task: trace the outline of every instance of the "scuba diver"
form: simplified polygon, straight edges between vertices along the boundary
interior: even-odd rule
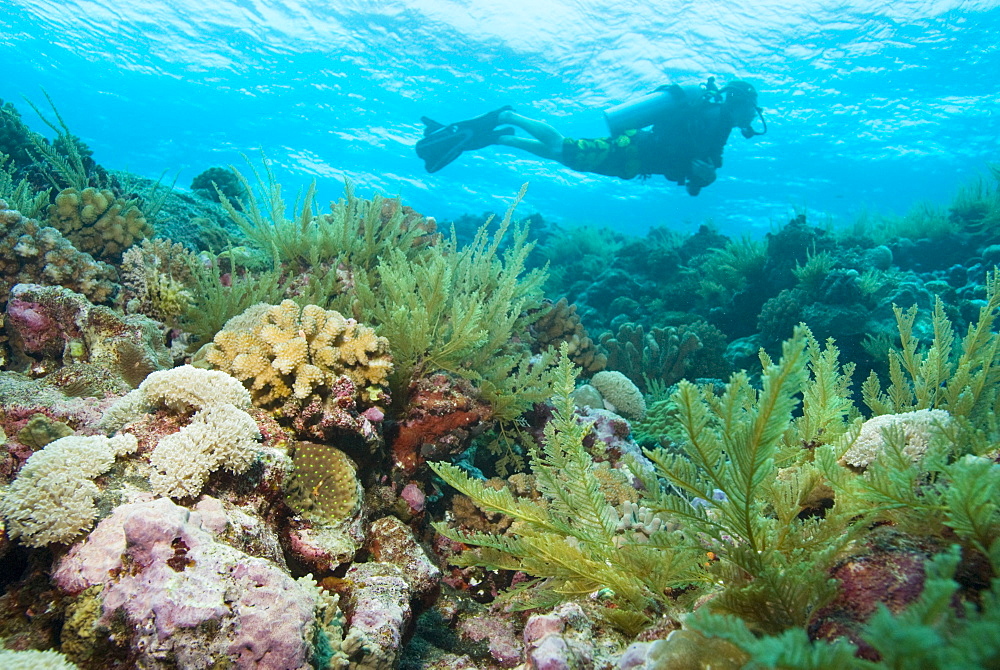
[[[573,170],[630,179],[658,174],[685,187],[692,197],[716,180],[716,170],[722,167],[722,152],[732,129],[739,128],[746,139],[766,133],[767,127],[757,103],[757,93],[749,83],[736,79],[719,88],[712,77],[700,86],[665,85],[648,95],[608,109],[603,113],[612,136],[598,139],[574,139],[565,137],[549,124],[523,116],[506,106],[475,118],[446,125],[422,116],[425,136],[416,143],[416,151],[430,173],[437,172],[465,152],[493,145],[514,147],[544,158],[557,161]],[[515,128],[523,128],[531,137],[517,136]],[[763,130],[756,130],[752,123],[759,117]]]

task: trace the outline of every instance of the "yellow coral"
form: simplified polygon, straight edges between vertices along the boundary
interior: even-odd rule
[[[153,232],[139,208],[117,197],[111,191],[88,188],[81,191],[69,187],[56,196],[55,203],[49,207],[49,223],[56,228],[80,250],[101,258],[118,260],[124,250],[140,239],[147,237]]]
[[[392,369],[388,340],[377,336],[370,327],[359,324],[335,311],[327,311],[316,305],[307,305],[301,309],[290,299],[276,306],[256,305],[228,322],[225,328],[216,335],[206,354],[206,360],[212,365],[231,374],[242,381],[248,382],[256,404],[267,405],[291,396],[304,400],[320,387],[331,385],[340,375],[345,375],[359,387],[385,384]]]

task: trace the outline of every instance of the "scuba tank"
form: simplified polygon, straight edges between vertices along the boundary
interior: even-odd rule
[[[714,77],[710,77],[706,83],[696,87],[692,86],[682,87],[676,84],[661,86],[652,93],[609,108],[604,111],[605,120],[612,135],[619,135],[628,130],[640,129],[661,121],[670,113],[681,109],[688,104],[709,103],[719,104],[733,96],[746,96],[763,125],[763,131],[758,131],[749,126],[741,129],[743,136],[747,138],[766,133],[767,128],[760,108],[756,106],[756,92],[751,85],[741,81],[734,81],[720,89],[716,85]]]
[[[680,108],[684,103],[686,96],[685,91],[679,86],[675,84],[660,87],[652,93],[620,104],[609,108],[604,111],[605,120],[612,135],[620,135],[626,131],[645,127],[658,121],[671,110]]]

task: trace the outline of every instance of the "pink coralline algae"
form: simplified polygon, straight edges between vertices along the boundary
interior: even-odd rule
[[[401,569],[393,564],[370,562],[352,564],[345,576],[345,582],[351,585],[346,602],[351,635],[363,650],[363,657],[358,668],[388,669],[395,667],[402,650],[406,632],[411,622],[410,589]]]
[[[201,504],[194,512],[162,498],[122,505],[57,563],[53,577],[60,590],[75,595],[94,585],[104,585],[99,595],[101,616],[93,623],[97,637],[109,637],[137,660],[137,667],[156,668],[176,667],[207,668],[223,662],[237,668],[309,669],[316,596],[273,562],[247,554],[216,539],[228,522],[219,504]],[[116,623],[122,617],[128,626],[124,634]]]

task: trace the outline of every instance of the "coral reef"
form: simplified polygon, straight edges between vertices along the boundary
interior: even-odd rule
[[[256,456],[256,445],[261,436],[255,420],[243,410],[250,408],[250,395],[238,381],[222,372],[205,370],[187,365],[150,374],[136,390],[123,397],[105,413],[101,424],[115,430],[150,408],[160,404],[178,413],[197,410],[186,425],[176,432],[163,436],[157,443],[150,456],[151,465],[150,486],[159,494],[176,498],[192,497],[199,494],[209,475],[216,470],[225,469],[235,474],[242,474],[248,469]]]
[[[154,240],[144,239],[141,243],[134,245],[125,252],[122,258],[121,269],[123,289],[121,297],[126,312],[143,314],[168,325],[177,325],[179,320],[192,306],[196,267],[200,261],[192,253],[179,243],[171,243],[167,240]]]
[[[172,362],[163,342],[163,336],[159,324],[141,315],[122,315],[108,307],[92,305],[83,295],[61,287],[32,284],[18,284],[10,291],[6,311],[5,325],[10,337],[11,363],[14,368],[40,377],[71,363],[85,363],[111,370],[131,386],[137,386],[150,372],[170,366]]]
[[[64,287],[84,295],[87,299],[96,304],[106,303],[114,298],[119,288],[117,282],[118,276],[114,267],[77,250],[59,231],[24,216],[15,210],[9,209],[7,203],[0,198],[0,283],[0,306],[5,305],[11,288],[18,283],[32,283]]]
[[[69,188],[59,192],[49,210],[49,223],[63,234],[78,249],[103,260],[120,261],[123,252],[136,242],[152,235],[152,228],[147,222],[144,215],[135,205],[115,196],[110,190],[99,190],[95,188],[86,188],[81,191],[74,188]]]

